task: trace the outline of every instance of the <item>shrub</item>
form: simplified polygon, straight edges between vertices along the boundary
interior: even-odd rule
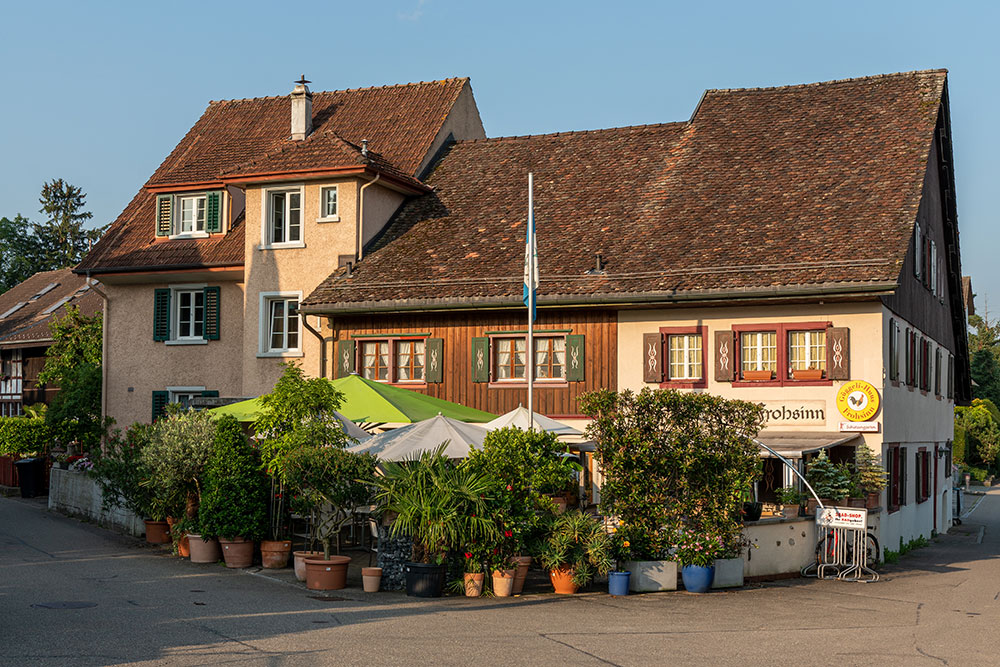
[[[595,517],[578,510],[551,517],[547,529],[547,537],[540,555],[540,560],[543,567],[550,570],[569,568],[573,569],[573,583],[578,586],[586,586],[596,574],[607,574],[614,564],[612,540]]]
[[[852,488],[851,476],[845,466],[836,464],[830,461],[825,451],[821,451],[818,457],[808,464],[806,479],[820,498],[829,498],[835,500],[842,500],[850,495]]]
[[[603,390],[584,395],[581,400],[583,412],[595,419],[586,432],[597,444],[597,457],[606,480],[602,488],[602,512],[619,517],[621,538],[629,542],[632,555],[638,560],[667,558],[677,531],[684,527],[705,534],[721,535],[730,551],[738,551],[743,541],[741,517],[743,494],[758,476],[761,467],[759,449],[750,436],[756,435],[762,425],[763,411],[759,405],[714,396],[644,388],[640,393]]]
[[[40,417],[0,417],[0,455],[10,455],[14,456],[38,454],[46,452],[50,442],[50,433],[44,419]]]
[[[856,448],[855,457],[855,470],[857,478],[857,484],[864,493],[877,493],[886,487],[887,473],[872,450],[866,444],[861,444]]]
[[[218,537],[229,538],[242,537],[249,540],[261,540],[267,533],[267,488],[257,452],[251,447],[238,421],[231,416],[223,416],[217,423],[211,456],[206,469],[199,518],[201,534],[208,538]]]
[[[102,492],[103,505],[106,511],[116,507],[127,509],[141,518],[165,519],[156,503],[154,491],[146,482],[150,477],[150,472],[143,462],[142,453],[149,441],[151,425],[135,424],[123,434],[118,430],[108,438],[103,451],[95,460],[92,472]]]

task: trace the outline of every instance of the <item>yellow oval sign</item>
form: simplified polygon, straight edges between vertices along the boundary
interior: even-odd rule
[[[880,402],[880,397],[876,388],[868,382],[856,380],[845,383],[838,392],[836,401],[838,409],[842,416],[848,420],[856,422],[869,421],[878,413]]]

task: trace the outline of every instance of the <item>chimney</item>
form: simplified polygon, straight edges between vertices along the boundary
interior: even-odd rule
[[[303,140],[312,132],[312,95],[306,84],[310,83],[303,75],[300,80],[296,81],[296,85],[291,94],[291,140]]]

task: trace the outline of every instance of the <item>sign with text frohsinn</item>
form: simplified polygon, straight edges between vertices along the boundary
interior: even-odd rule
[[[832,528],[847,528],[861,530],[867,530],[867,510],[862,508],[832,507],[825,507],[821,510],[817,507],[816,514],[816,522],[818,526]]]
[[[808,400],[802,401],[783,400],[779,401],[762,401],[765,414],[765,426],[783,425],[790,426],[813,426],[826,424],[827,402],[822,400]]]
[[[870,421],[878,412],[880,404],[880,397],[877,389],[869,383],[861,380],[854,380],[844,384],[837,393],[837,406],[840,413],[845,419],[854,422],[863,422]]]

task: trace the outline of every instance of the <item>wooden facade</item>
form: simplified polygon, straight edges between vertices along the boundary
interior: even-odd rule
[[[418,336],[442,341],[441,382],[398,383],[404,387],[499,415],[527,403],[527,386],[526,382],[500,383],[491,376],[488,381],[473,381],[473,339],[495,339],[506,334],[525,333],[527,324],[524,311],[461,312],[372,315],[340,315],[328,318],[324,337],[332,353],[326,371],[329,377],[340,377],[345,371],[338,367],[337,349],[344,349],[340,342],[370,340],[379,336],[394,337]],[[582,381],[535,382],[535,411],[553,417],[581,417],[577,399],[584,393],[602,388],[617,389],[617,315],[611,310],[562,309],[549,311],[539,310],[535,327],[536,335],[552,334],[583,337]]]

